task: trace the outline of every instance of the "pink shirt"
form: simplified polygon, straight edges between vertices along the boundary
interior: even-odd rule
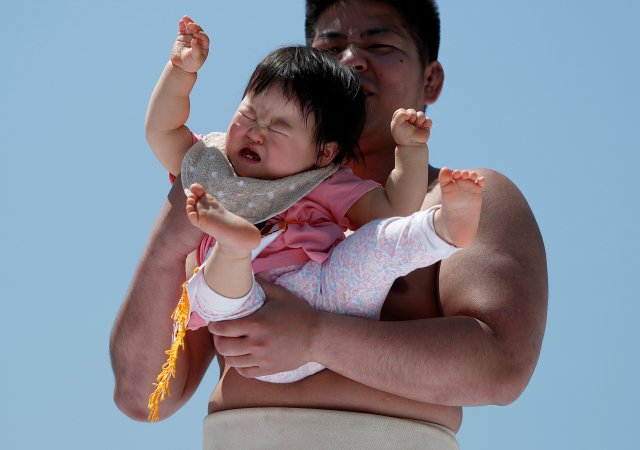
[[[364,180],[354,175],[350,168],[341,168],[325,180],[285,212],[269,220],[268,224],[286,221],[287,229],[259,254],[253,262],[254,273],[306,262],[310,260],[320,263],[324,261],[333,247],[345,238],[344,233],[347,229],[353,230],[357,228],[344,216],[350,207],[367,192],[381,185],[373,180]],[[202,265],[206,259],[206,255],[215,242],[213,237],[206,235],[198,248],[197,261],[198,265]],[[194,144],[205,135],[192,133],[192,140]],[[176,179],[170,174],[171,183]]]
[[[354,230],[356,227],[344,216],[350,207],[367,192],[381,185],[373,180],[364,180],[354,175],[350,168],[342,168],[325,180],[285,212],[269,220],[268,224],[285,221],[288,228],[263,250],[253,262],[254,273],[306,262],[310,260],[320,263],[324,261],[333,247],[344,238],[344,232],[348,229]],[[206,254],[215,241],[212,237],[206,236],[199,247],[198,264],[202,264],[206,258]]]

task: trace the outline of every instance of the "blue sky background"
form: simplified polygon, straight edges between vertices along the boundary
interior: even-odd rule
[[[0,66],[0,162],[4,175],[0,192],[1,303],[5,318],[0,328],[2,405],[0,412],[0,447],[8,449],[64,448],[68,449],[201,448],[201,424],[209,394],[218,378],[212,367],[195,396],[178,414],[159,424],[135,423],[119,412],[112,401],[113,378],[108,355],[109,331],[168,186],[167,177],[145,143],[143,127],[148,98],[169,54],[179,18],[185,13],[200,21],[213,39],[212,50],[192,97],[191,128],[202,132],[225,129],[252,68],[269,51],[282,44],[303,42],[303,1],[297,1],[148,1],[0,1],[4,43]],[[441,60],[446,70],[445,92],[429,112],[435,122],[430,145],[434,165],[491,167],[508,175],[524,192],[538,220],[547,248],[550,285],[548,326],[538,367],[525,393],[512,406],[467,408],[459,439],[464,449],[637,449],[635,428],[640,400],[638,334],[638,196],[640,73],[639,3],[633,0],[440,1],[443,29]]]

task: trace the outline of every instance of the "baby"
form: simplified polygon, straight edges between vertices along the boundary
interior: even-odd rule
[[[483,178],[473,171],[442,169],[439,176],[443,204],[420,212],[428,186],[428,140],[432,121],[420,111],[399,108],[391,119],[391,129],[396,145],[396,165],[383,188],[378,183],[356,177],[344,163],[360,160],[358,141],[366,119],[366,99],[356,74],[329,54],[305,47],[285,47],[272,52],[256,67],[225,135],[219,136],[219,143],[236,175],[271,187],[293,176],[321,173],[324,180],[300,195],[299,201],[258,226],[233,212],[233,199],[204,190],[212,175],[200,169],[201,182],[188,185],[186,209],[190,222],[212,237],[213,249],[200,251],[204,263],[186,285],[190,307],[188,329],[204,326],[209,322],[238,318],[255,312],[264,303],[264,293],[254,278],[254,273],[299,295],[319,310],[376,319],[394,279],[445,258],[475,240],[481,208]],[[178,174],[195,137],[185,124],[189,114],[189,96],[198,71],[208,55],[209,39],[200,26],[185,16],[179,23],[179,32],[171,57],[153,93],[147,117],[147,140],[162,164],[173,174]],[[324,368],[319,364],[310,362],[292,371],[258,377],[265,382],[294,382]],[[200,147],[216,151],[210,144],[196,143]],[[345,239],[346,229],[356,231]]]

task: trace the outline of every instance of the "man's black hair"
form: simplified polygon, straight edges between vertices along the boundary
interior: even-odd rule
[[[297,103],[304,119],[307,124],[310,117],[314,118],[315,138],[319,152],[326,143],[334,141],[338,143],[338,152],[332,162],[343,163],[361,160],[361,154],[358,144],[366,119],[366,101],[358,76],[349,68],[341,64],[327,53],[303,46],[282,47],[272,52],[258,64],[249,81],[243,95],[255,96],[275,87],[280,89],[286,99]]]
[[[439,11],[435,0],[374,0],[381,3],[388,4],[396,10],[404,21],[415,42],[423,64],[437,60],[440,42],[440,22]],[[329,7],[337,3],[348,3],[349,0],[306,0],[306,11],[305,30],[306,42],[309,47],[314,40],[317,22],[321,14]]]

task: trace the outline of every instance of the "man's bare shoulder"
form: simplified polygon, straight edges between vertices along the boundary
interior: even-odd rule
[[[483,168],[474,169],[486,179],[483,188],[483,202],[479,232],[476,241],[469,249],[465,249],[465,253],[479,246],[495,244],[499,246],[496,250],[507,252],[522,248],[511,244],[528,239],[534,245],[543,244],[535,218],[524,196],[520,190],[508,177],[494,170]],[[433,173],[437,174],[437,169],[432,169],[429,176],[433,181],[422,208],[426,209],[441,202],[441,193]]]
[[[526,259],[540,259],[545,262],[544,248],[539,229],[533,213],[525,197],[518,187],[506,176],[496,171],[488,169],[476,169],[485,179],[483,190],[483,203],[477,241],[469,248],[471,254],[475,248],[504,255],[521,256]]]
[[[543,241],[535,218],[522,192],[511,180],[501,173],[488,169],[476,169],[485,179],[483,190],[483,203],[477,238],[472,245],[442,263],[440,282],[445,282],[451,272],[468,271],[477,273],[481,269],[500,271],[486,275],[488,282],[499,280],[508,286],[516,284],[512,279],[507,284],[507,279],[517,275],[530,280],[534,284],[539,285],[546,293],[546,258]]]

